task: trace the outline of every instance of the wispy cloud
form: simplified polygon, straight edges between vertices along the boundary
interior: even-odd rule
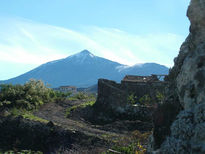
[[[112,51],[112,54],[117,55],[121,58],[122,58],[121,62],[124,63],[132,65],[137,63],[150,62],[155,62],[163,64],[168,66],[172,66],[173,64],[173,58],[178,55],[179,48],[184,39],[184,36],[182,36],[175,34],[168,33],[164,34],[154,34],[136,35],[121,31],[120,30],[104,28],[92,27],[88,33],[87,34],[87,35],[100,44],[106,49],[109,49],[109,51]],[[101,52],[101,53],[104,57],[108,58],[110,57],[108,53],[109,52]]]
[[[146,62],[157,62],[169,66],[173,66],[173,58],[177,55],[180,45],[184,39],[184,36],[169,33],[163,34],[155,34],[135,35],[117,29],[96,27],[87,27],[80,31],[75,31],[73,30],[55,26],[38,23],[29,20],[17,18],[15,19],[9,18],[11,19],[0,18],[2,24],[0,26],[0,61],[30,64],[34,64],[38,65],[49,61],[65,57],[85,49],[90,50],[93,54],[107,58],[111,60],[130,65]]]

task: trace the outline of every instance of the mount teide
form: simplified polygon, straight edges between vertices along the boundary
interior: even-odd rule
[[[104,78],[117,81],[118,83],[126,74],[133,75],[139,75],[162,74],[168,74],[168,68],[162,65],[154,63],[147,63],[138,65],[130,66],[125,65],[96,56],[87,50],[80,51],[81,52],[63,59],[58,60],[49,62],[42,65],[26,73],[11,79],[0,82],[3,83],[22,84],[31,79],[38,79],[43,81],[51,85],[51,87],[56,87],[64,85],[73,85],[79,87],[88,87],[97,83],[98,78]]]

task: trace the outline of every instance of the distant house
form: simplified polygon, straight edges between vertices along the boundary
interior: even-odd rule
[[[58,88],[53,89],[56,90],[63,92],[69,92],[76,93],[77,92],[77,88],[74,86],[61,86]]]

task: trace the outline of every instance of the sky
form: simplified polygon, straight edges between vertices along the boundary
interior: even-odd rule
[[[8,79],[17,76],[30,70],[46,62],[67,57],[86,49],[95,55],[102,57],[128,65],[132,65],[140,63],[153,62],[161,64],[169,67],[173,67],[173,60],[178,54],[180,46],[187,36],[189,32],[189,21],[185,14],[189,4],[189,0],[102,0],[104,1],[96,0],[2,0],[0,6],[0,80]]]

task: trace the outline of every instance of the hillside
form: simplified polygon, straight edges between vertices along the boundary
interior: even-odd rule
[[[27,81],[32,78],[36,79],[41,80],[51,85],[51,87],[57,87],[63,85],[73,85],[79,87],[88,87],[97,84],[97,80],[100,78],[104,78],[112,80],[119,82],[126,74],[135,75],[139,75],[162,74],[168,74],[168,68],[162,65],[154,63],[148,63],[137,65],[131,66],[123,65],[119,63],[103,58],[94,55],[90,52],[86,50],[81,51],[81,52],[63,59],[58,60],[49,62],[38,67],[26,73],[11,79],[6,80],[0,82],[1,83],[23,84]]]
[[[105,152],[109,154],[110,148],[123,152],[130,152],[127,154],[131,154],[138,150],[140,152],[145,150],[144,148],[147,144],[147,139],[151,132],[152,126],[150,122],[151,117],[140,119],[144,112],[148,109],[150,114],[153,110],[148,107],[144,108],[142,113],[136,112],[134,119],[130,119],[131,110],[127,112],[130,114],[124,115],[123,113],[123,119],[116,119],[112,121],[95,121],[96,116],[103,117],[95,113],[96,96],[84,93],[78,93],[74,95],[66,95],[63,93],[58,92],[46,87],[41,81],[33,80],[23,85],[1,85],[0,102],[0,153],[16,153],[21,151],[22,154],[29,153],[24,150],[35,151],[31,153],[86,153],[96,153],[94,154]],[[134,107],[128,104],[126,105],[132,108]]]

